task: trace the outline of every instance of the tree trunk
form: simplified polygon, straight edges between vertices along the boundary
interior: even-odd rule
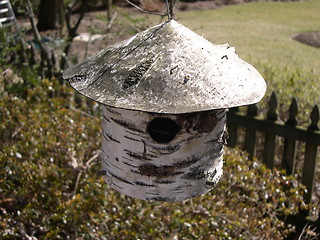
[[[111,21],[112,15],[112,1],[114,0],[106,0],[107,8],[107,16],[109,23]]]
[[[40,1],[38,17],[38,22],[37,26],[39,31],[42,31],[52,29],[56,29],[57,25],[57,14],[58,10],[59,0],[42,0]]]
[[[182,201],[200,195],[209,191],[216,185],[222,175],[224,134],[225,130],[226,113],[225,109],[193,113],[177,114],[161,114],[139,111],[135,111],[103,106],[102,170],[104,179],[114,189],[129,196],[146,200],[154,200],[170,202]]]
[[[63,0],[59,0],[57,10],[58,8],[58,16],[60,28],[60,34],[61,36],[65,35],[67,31],[65,15],[64,1]]]

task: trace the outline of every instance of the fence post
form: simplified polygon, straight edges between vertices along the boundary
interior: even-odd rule
[[[309,203],[311,202],[316,170],[316,163],[318,147],[317,145],[310,142],[306,142],[305,157],[304,166],[303,168],[302,183],[306,186],[307,190],[308,190],[305,197],[306,202]],[[318,126],[319,118],[319,109],[317,105],[315,105],[311,113],[310,120],[311,118],[311,123],[308,128],[309,131],[318,131],[320,130]]]
[[[264,146],[263,161],[269,169],[273,169],[274,167],[274,161],[276,142],[276,135],[273,133],[269,133],[268,129],[266,129],[265,132],[265,141]],[[275,92],[273,92],[270,98],[269,103],[269,110],[267,114],[267,120],[274,122],[278,120],[278,115],[277,111],[278,101]]]
[[[245,140],[244,147],[246,151],[247,151],[249,155],[249,159],[252,159],[253,157],[256,153],[256,130],[248,128],[246,128],[245,136]],[[254,117],[258,115],[258,108],[257,104],[251,104],[253,105],[249,105],[247,109],[247,116],[251,116]]]
[[[293,175],[295,170],[295,165],[296,153],[297,143],[295,139],[293,138],[285,138],[284,143],[284,147],[282,163],[282,168],[285,169],[287,174],[289,175]],[[289,117],[285,124],[290,126],[294,126],[294,127],[298,125],[297,115],[298,113],[298,105],[297,101],[294,97],[293,99],[289,109]]]
[[[228,142],[228,146],[233,148],[236,147],[237,143],[238,135],[238,126],[234,124],[229,124],[228,126],[229,138]],[[235,108],[230,108],[229,111],[232,112],[236,113],[239,112],[239,107],[233,107]]]

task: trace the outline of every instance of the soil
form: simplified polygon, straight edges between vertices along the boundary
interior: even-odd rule
[[[306,32],[298,34],[292,37],[295,40],[302,43],[313,47],[320,48],[320,31],[315,31],[317,32]]]

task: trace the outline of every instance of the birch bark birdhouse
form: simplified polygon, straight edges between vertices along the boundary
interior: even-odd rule
[[[265,82],[257,70],[237,56],[233,47],[226,45],[214,45],[195,33],[175,21],[171,20],[148,29],[123,42],[107,47],[84,62],[69,69],[63,75],[75,90],[97,102],[101,103],[103,111],[102,166],[106,182],[117,191],[136,198],[148,200],[158,200],[170,202],[185,200],[205,193],[215,186],[222,175],[223,159],[223,148],[225,136],[226,108],[257,103],[263,96],[266,89]]]

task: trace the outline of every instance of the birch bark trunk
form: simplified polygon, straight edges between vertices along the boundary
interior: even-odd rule
[[[204,112],[172,115],[168,114],[159,114],[113,108],[104,106],[103,113],[102,169],[105,173],[104,177],[107,183],[114,189],[124,194],[137,198],[147,200],[157,200],[169,202],[182,201],[203,194],[213,188],[219,180],[222,174],[223,159],[222,161],[226,115],[226,110],[215,110]],[[153,120],[167,119],[165,126],[157,125],[150,131],[150,126]],[[167,136],[169,134],[168,142],[159,141],[159,137]],[[170,128],[170,121],[174,124],[179,128]],[[157,132],[161,135],[155,135],[149,131]],[[173,134],[165,130],[172,130]]]

